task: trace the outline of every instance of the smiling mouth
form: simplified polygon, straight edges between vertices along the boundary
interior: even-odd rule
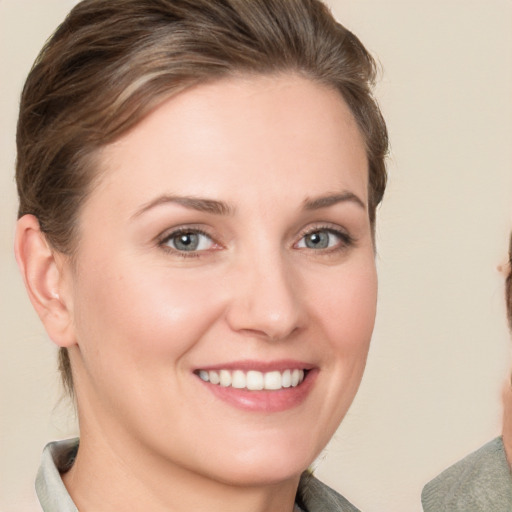
[[[248,371],[221,369],[219,370],[198,370],[194,372],[199,378],[205,382],[222,387],[231,387],[237,389],[252,391],[275,391],[288,388],[294,388],[300,385],[308,374],[308,370],[300,369],[287,369],[283,371],[275,371],[263,372],[252,370]]]

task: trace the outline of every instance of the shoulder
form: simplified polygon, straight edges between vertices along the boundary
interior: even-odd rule
[[[361,512],[341,495],[317,479],[310,472],[305,472],[301,478],[298,493],[298,500],[301,508],[308,512]]]
[[[476,512],[493,510],[493,512],[510,512],[512,508],[512,478],[507,462],[501,436],[488,443],[444,471],[425,486],[422,493],[422,503],[425,512],[452,512],[469,510]]]

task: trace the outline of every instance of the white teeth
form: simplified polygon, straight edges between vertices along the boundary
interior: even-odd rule
[[[300,374],[298,369],[294,369],[291,374],[291,386],[293,387],[298,385],[300,378]]]
[[[230,370],[223,369],[219,371],[214,371],[198,370],[197,375],[204,381],[216,385],[226,387],[230,386],[237,389],[258,390],[278,390],[285,388],[296,387],[304,380],[305,374],[304,370],[294,369],[287,369],[282,372],[276,371],[267,372],[251,371],[245,372],[241,370],[230,371]]]
[[[220,385],[224,387],[227,387],[231,385],[232,381],[231,372],[227,370],[221,370],[219,375],[220,377]]]
[[[240,370],[237,370],[233,372],[232,378],[232,382],[231,384],[233,388],[242,389],[246,387],[246,377],[244,372]]]
[[[217,384],[216,385],[220,383],[220,380],[219,373],[215,371],[211,371],[209,372],[208,373],[209,377],[209,381],[213,384]]]
[[[275,390],[281,389],[282,385],[282,379],[280,371],[273,371],[271,372],[267,372],[264,377],[264,389]]]
[[[264,381],[263,374],[258,371],[248,371],[246,377],[247,389],[252,390],[262,390],[264,387]]]
[[[291,370],[286,370],[283,372],[282,379],[282,387],[287,388],[291,386]]]

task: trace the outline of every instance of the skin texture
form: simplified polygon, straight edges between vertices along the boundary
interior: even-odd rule
[[[502,389],[503,413],[503,427],[502,431],[503,441],[508,463],[512,471],[512,389],[510,381],[508,380],[504,384]]]
[[[502,434],[505,451],[509,465],[512,471],[512,377],[504,383],[502,390],[503,414],[503,423]],[[505,279],[512,271],[508,256],[498,267],[498,269],[502,274]]]
[[[33,303],[55,344],[69,347],[76,388],[82,443],[74,467],[63,479],[80,510],[204,510],[291,511],[300,474],[327,444],[353,399],[363,373],[375,317],[377,285],[371,228],[367,208],[367,162],[363,141],[349,109],[337,92],[292,74],[269,77],[234,78],[192,88],[161,105],[129,133],[101,151],[99,181],[81,213],[78,255],[74,262],[48,248],[33,216],[20,219],[16,252]],[[289,365],[291,361],[310,369],[307,394],[282,404],[268,391],[267,407],[244,408],[218,397],[195,373],[200,369],[242,364],[249,368],[268,364]],[[200,250],[186,256],[176,250],[169,235],[179,228],[202,230]],[[309,248],[306,243],[311,232],[327,236],[328,248]],[[222,202],[223,208],[210,208],[196,198]],[[337,201],[314,201],[338,196]]]

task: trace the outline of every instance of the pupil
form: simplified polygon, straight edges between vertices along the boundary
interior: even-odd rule
[[[329,243],[329,237],[327,233],[323,232],[316,232],[309,235],[306,240],[306,246],[310,248],[324,248],[328,247]]]
[[[175,239],[174,244],[176,249],[186,251],[195,251],[199,243],[199,238],[197,234],[193,233],[185,233],[178,235]]]

